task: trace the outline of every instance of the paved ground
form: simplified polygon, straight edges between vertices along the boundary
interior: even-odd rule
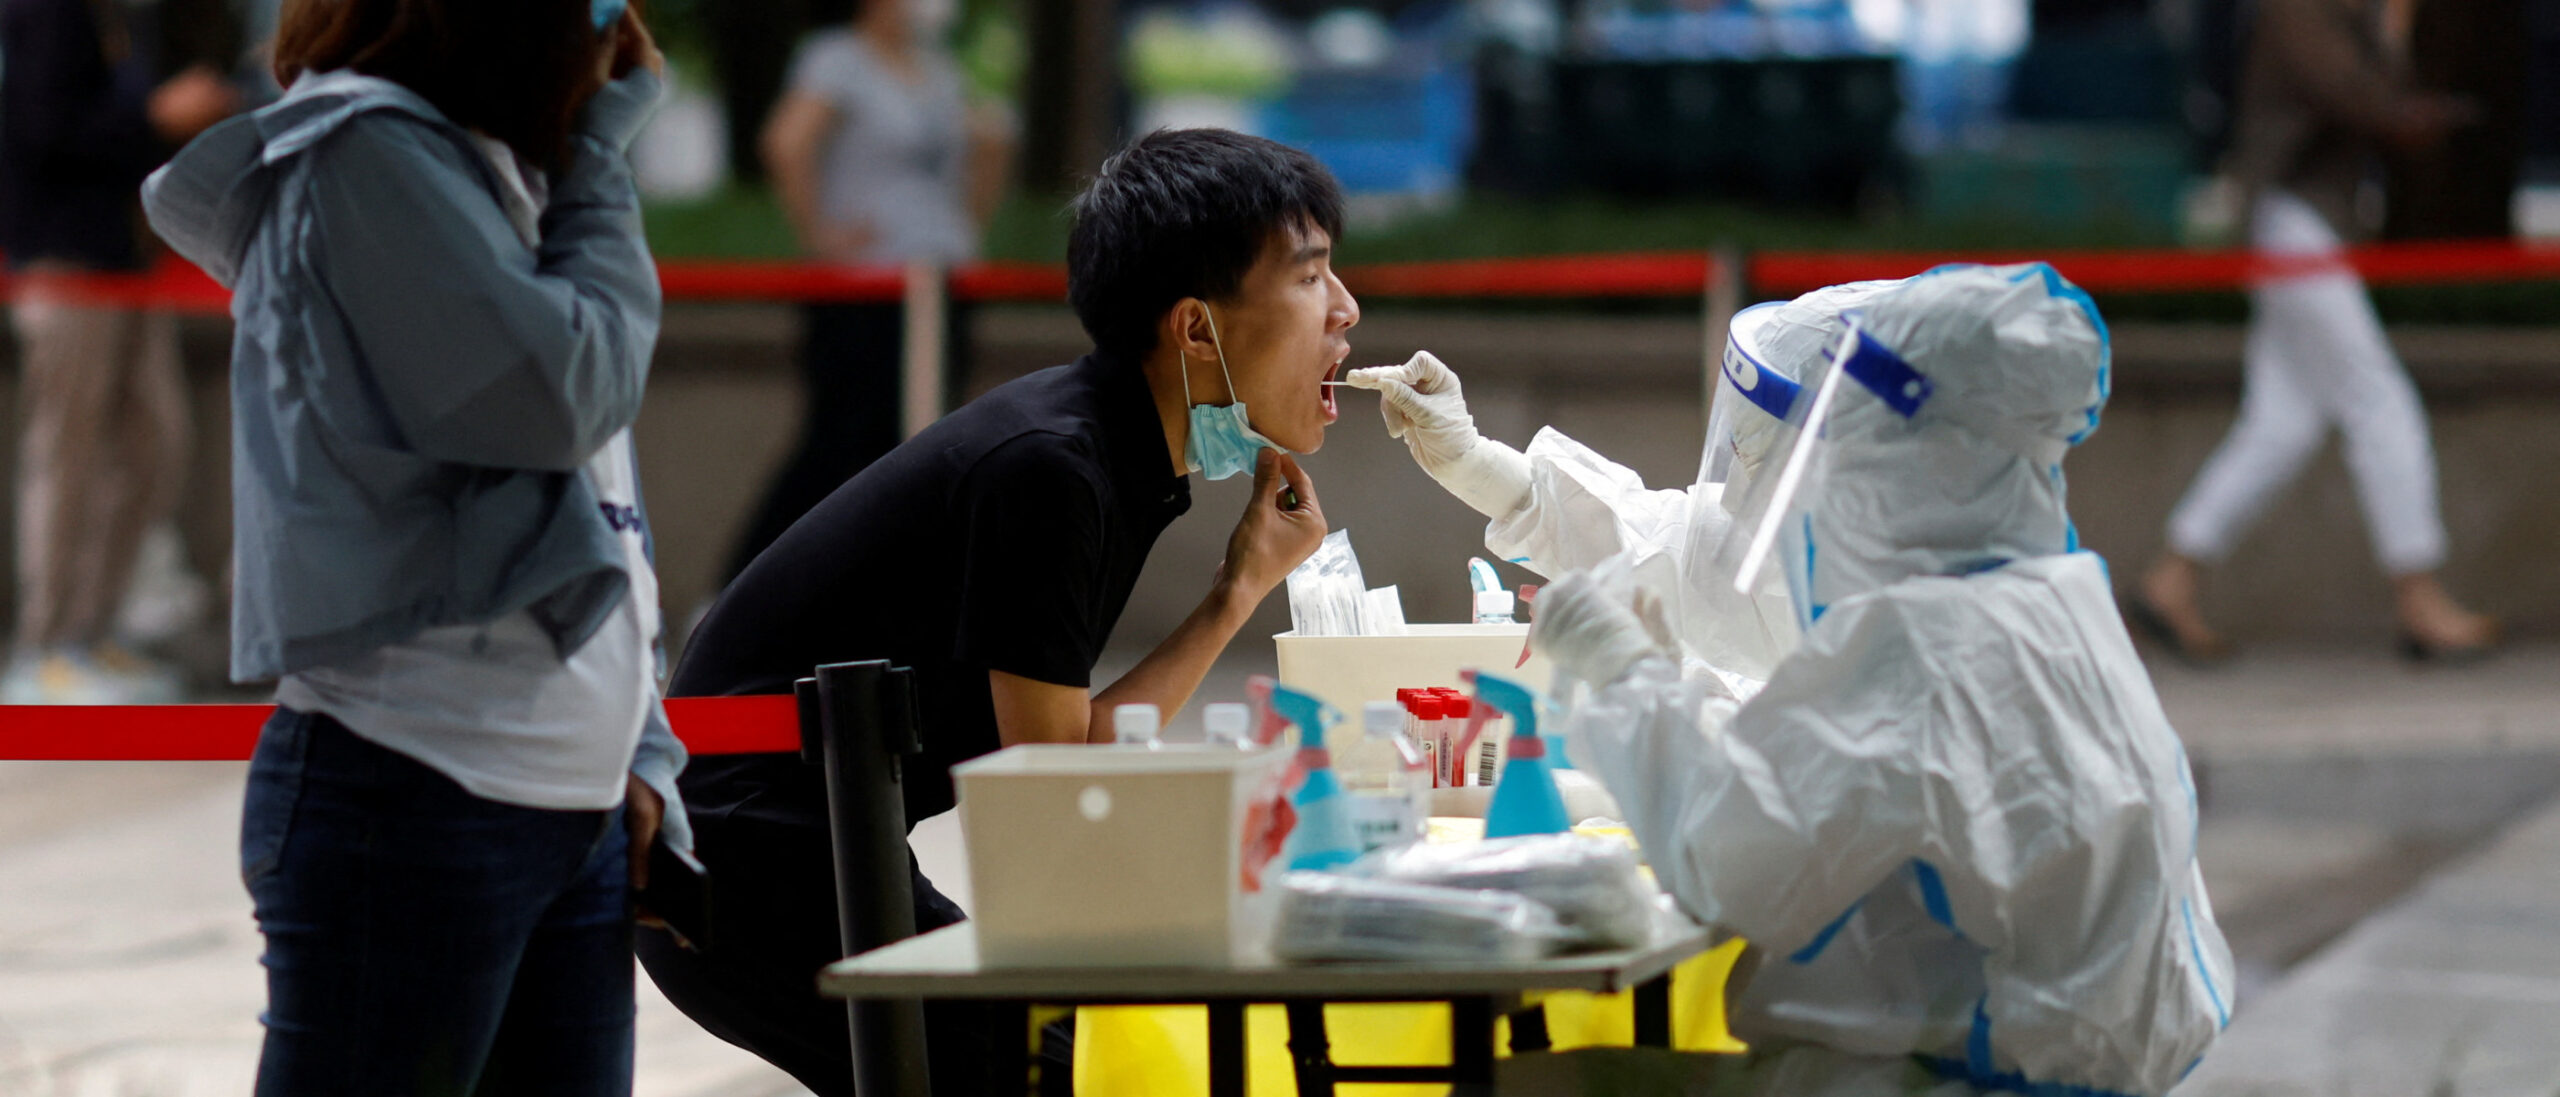
[[[2162,693],[2206,779],[2204,860],[2219,910],[2249,966],[2237,1023],[2191,1092],[2429,1096],[2560,1092],[2560,973],[2560,810],[2530,808],[2560,782],[2560,646],[2536,646],[2467,670],[2408,669],[2373,651],[2270,650],[2213,674],[2156,667]],[[245,1093],[254,1063],[261,992],[256,937],[236,875],[238,765],[0,763],[0,1096],[17,1097],[189,1097]],[[652,995],[642,1004],[638,1093],[655,1097],[783,1097],[801,1092],[787,1078],[704,1034]],[[927,870],[966,903],[957,829],[938,819],[919,836]],[[1250,665],[1224,666],[1205,695],[1233,695]]]
[[[2433,875],[2410,894],[2373,915],[2249,1003],[2178,1097],[2550,1097],[2560,1086],[2560,902],[2560,803],[2533,813],[2482,851]]]

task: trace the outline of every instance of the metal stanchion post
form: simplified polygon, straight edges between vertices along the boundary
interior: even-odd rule
[[[1717,387],[1716,378],[1721,369],[1722,356],[1731,320],[1741,307],[1744,265],[1740,250],[1728,244],[1716,246],[1709,254],[1702,300],[1704,339],[1702,359],[1702,425],[1711,418],[1711,406]]]
[[[947,272],[938,264],[920,261],[908,263],[905,273],[901,416],[903,437],[912,438],[943,414],[947,380]]]
[[[842,948],[852,955],[912,937],[916,932],[902,787],[902,759],[920,750],[911,672],[881,660],[823,665],[801,694],[805,720],[814,686],[821,763],[826,783]],[[922,1003],[914,1000],[857,1000],[847,1003],[857,1091],[860,1097],[929,1097]]]

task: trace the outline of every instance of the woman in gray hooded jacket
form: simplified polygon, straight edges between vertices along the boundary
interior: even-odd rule
[[[684,755],[667,729],[656,682],[657,598],[629,431],[638,410],[661,307],[625,151],[660,90],[654,44],[622,0],[287,0],[275,48],[282,101],[206,132],[145,185],[145,205],[160,236],[233,290],[234,678],[277,679],[279,707],[253,757],[243,824],[242,867],[265,938],[269,994],[258,1094],[627,1094],[632,1050],[631,893],[653,836],[687,844],[672,781]]]

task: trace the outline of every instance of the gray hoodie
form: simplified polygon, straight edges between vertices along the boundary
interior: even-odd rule
[[[659,97],[659,78],[641,69],[598,92],[580,118],[567,166],[554,174],[532,248],[507,215],[497,172],[465,132],[418,95],[390,82],[335,73],[307,75],[278,103],[211,128],[147,180],[142,193],[152,227],[175,249],[233,291],[234,679],[265,679],[355,657],[437,626],[485,622],[526,610],[567,657],[591,637],[631,588],[623,551],[582,468],[593,454],[636,419],[659,324],[661,296],[625,151]],[[659,716],[651,720],[633,768],[676,809],[672,780],[684,757]]]
[[[233,425],[236,584],[231,672],[237,680],[269,678],[369,651],[432,626],[473,623],[528,609],[567,656],[589,637],[628,589],[619,549],[580,467],[637,414],[660,316],[660,294],[623,151],[656,100],[658,80],[642,71],[599,92],[583,116],[569,165],[554,178],[536,249],[526,247],[502,206],[498,176],[468,135],[415,93],[385,81],[308,74],[277,104],[210,129],[146,182],[143,195],[152,226],[171,246],[234,291]]]

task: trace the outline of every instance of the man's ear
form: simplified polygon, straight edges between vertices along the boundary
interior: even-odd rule
[[[1198,361],[1216,361],[1218,353],[1209,304],[1197,297],[1186,297],[1175,303],[1166,313],[1161,322],[1160,342],[1175,351],[1185,365]]]

